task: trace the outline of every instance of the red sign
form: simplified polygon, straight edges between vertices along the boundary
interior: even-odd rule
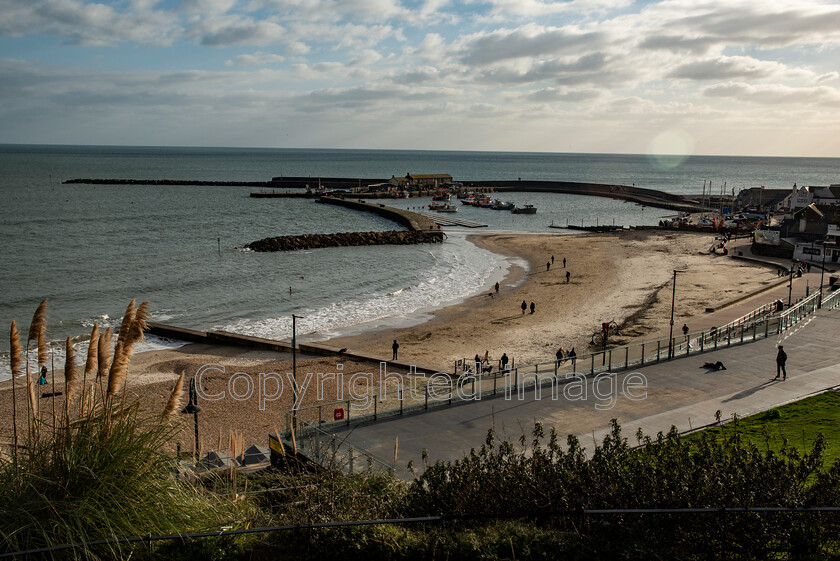
[[[334,419],[335,421],[339,421],[344,419],[344,409],[342,408],[338,408],[334,410]]]

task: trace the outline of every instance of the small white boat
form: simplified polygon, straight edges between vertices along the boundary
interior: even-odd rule
[[[439,208],[438,207],[437,212],[451,213],[457,213],[460,209],[456,206],[450,206],[449,204],[445,204],[443,208]]]

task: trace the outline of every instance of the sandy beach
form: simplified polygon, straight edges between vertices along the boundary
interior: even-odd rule
[[[707,308],[757,290],[778,280],[775,270],[707,252],[715,237],[711,234],[646,231],[575,235],[499,234],[471,235],[469,239],[479,246],[501,254],[520,257],[528,263],[528,270],[515,266],[499,279],[500,291],[475,295],[463,302],[435,311],[431,320],[411,327],[371,331],[326,342],[330,345],[390,359],[392,340],[400,342],[399,359],[451,371],[455,361],[488,352],[493,361],[505,353],[519,365],[552,360],[558,347],[575,348],[579,354],[587,352],[590,337],[604,320],[619,323],[622,335],[614,344],[651,337],[669,327],[673,269],[686,270],[678,277],[675,320],[678,327]],[[276,372],[282,374],[291,371],[290,355],[231,347],[190,344],[177,349],[139,353],[132,358],[128,392],[139,399],[145,412],[159,415],[181,370],[192,378],[203,365],[219,365],[202,377],[204,396],[228,391],[229,376],[241,371],[258,381],[259,373]],[[268,432],[284,428],[293,393],[288,382],[278,400],[265,403],[262,411],[256,396],[249,399],[200,400],[202,450],[226,447],[230,431],[237,431],[246,442],[266,442]],[[336,357],[298,359],[297,373],[335,373],[339,364],[343,369],[345,383],[354,372],[378,372],[379,364]],[[0,385],[0,439],[9,438],[11,411],[9,381]],[[313,386],[302,395],[303,406],[336,401],[336,384],[324,384],[320,401]],[[183,427],[182,438],[175,439],[187,450],[192,446],[191,417],[180,415],[173,421]],[[357,393],[365,393],[367,381],[355,378],[352,383]],[[521,313],[522,301],[535,304],[535,313]],[[245,396],[248,386],[244,379],[237,389]],[[53,400],[43,399],[48,412]],[[331,406],[323,415],[332,419]],[[55,405],[63,411],[60,397]],[[63,386],[59,374],[56,385]]]

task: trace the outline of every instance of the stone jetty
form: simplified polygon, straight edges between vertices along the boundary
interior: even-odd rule
[[[329,234],[308,234],[293,236],[270,237],[247,244],[245,247],[253,251],[265,252],[274,251],[289,251],[333,247],[376,245],[405,245],[425,243],[441,243],[445,236],[440,230],[420,231],[402,230],[404,231],[352,232]]]

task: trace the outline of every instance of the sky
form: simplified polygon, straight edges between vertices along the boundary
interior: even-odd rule
[[[0,0],[0,143],[118,145],[405,149],[840,157],[840,3],[810,0],[666,0],[662,1],[574,0],[555,2],[538,0],[273,0]]]

